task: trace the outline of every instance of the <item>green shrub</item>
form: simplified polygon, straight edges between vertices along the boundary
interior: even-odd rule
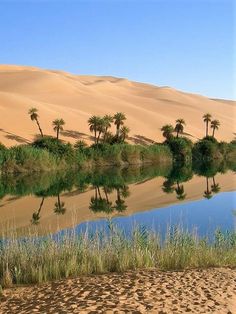
[[[169,140],[168,141],[167,143],[171,150],[173,154],[175,159],[182,159],[182,160],[186,159],[190,159],[192,154],[192,149],[193,145],[192,141],[184,137],[180,137],[178,138],[174,137]]]
[[[162,144],[154,144],[152,145],[143,147],[141,151],[141,160],[144,162],[155,163],[164,162],[168,161],[168,162],[172,161],[172,153],[168,145]]]
[[[222,154],[220,152],[219,148],[218,143],[214,138],[210,137],[207,137],[195,143],[192,152],[193,158],[196,159],[202,160],[205,159],[213,159],[222,158]]]
[[[73,158],[74,156],[74,151],[72,145],[69,143],[64,143],[60,140],[49,136],[47,136],[38,139],[32,143],[32,146],[41,149],[45,149],[51,153],[52,153],[60,158],[64,157],[65,158]]]

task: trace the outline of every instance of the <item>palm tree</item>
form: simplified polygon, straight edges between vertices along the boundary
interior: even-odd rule
[[[186,126],[185,120],[180,118],[181,119],[177,119],[176,121],[175,132],[177,133],[176,136],[178,138],[179,133],[183,133],[184,127],[185,124]]]
[[[174,132],[174,129],[172,125],[168,124],[166,125],[164,125],[161,129],[163,136],[164,137],[168,140],[169,139],[172,137],[172,133]]]
[[[36,121],[38,127],[41,135],[43,138],[43,132],[40,126],[38,118],[39,118],[38,111],[38,109],[36,108],[31,108],[30,110],[29,108],[28,114],[29,114],[32,121]]]
[[[117,112],[114,116],[114,123],[116,126],[116,133],[117,137],[119,137],[120,129],[120,127],[124,124],[124,120],[126,120],[126,118],[125,114],[121,112]]]
[[[203,115],[203,120],[206,124],[206,136],[208,136],[208,128],[209,122],[210,122],[212,117],[211,114],[207,113]]]
[[[38,211],[33,213],[31,221],[32,224],[37,225],[39,224],[40,218],[40,214],[45,198],[46,197],[42,197],[42,198]]]
[[[63,126],[65,125],[65,121],[62,119],[55,119],[52,123],[54,131],[56,132],[56,138],[59,139],[59,132],[62,131],[63,131]]]
[[[103,118],[100,118],[100,119],[97,126],[98,135],[97,138],[97,144],[99,143],[100,137],[101,135],[105,133],[105,122]]]
[[[120,138],[123,143],[128,137],[128,133],[129,135],[130,129],[128,127],[124,126],[120,129]]]
[[[58,193],[57,200],[57,201],[54,206],[55,206],[54,211],[56,214],[61,215],[65,214],[66,208],[65,209],[65,204],[66,203],[62,202],[61,203],[60,196]]]
[[[113,121],[113,116],[109,115],[105,115],[103,118],[104,124],[104,137],[103,139],[105,143],[107,135],[108,130],[111,126],[111,124]]]
[[[212,136],[214,137],[215,131],[216,130],[218,130],[220,125],[220,124],[219,120],[212,120],[211,123],[211,127],[213,130]]]
[[[91,133],[92,132],[93,133],[94,131],[95,139],[95,145],[97,142],[97,136],[98,128],[101,118],[102,117],[96,116],[95,115],[91,117],[88,120],[89,128]]]

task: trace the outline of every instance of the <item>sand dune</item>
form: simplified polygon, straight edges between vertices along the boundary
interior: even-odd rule
[[[126,79],[104,76],[79,76],[60,71],[51,71],[32,67],[0,65],[0,141],[8,146],[30,142],[38,132],[36,125],[32,122],[27,114],[29,108],[33,106],[39,108],[40,120],[43,129],[46,134],[53,134],[51,123],[53,119],[62,117],[66,121],[65,130],[61,138],[74,142],[78,139],[83,139],[90,143],[92,139],[88,129],[87,120],[93,114],[99,115],[112,114],[118,111],[126,112],[127,118],[127,125],[131,128],[130,140],[137,143],[146,143],[163,140],[160,129],[165,123],[173,123],[178,117],[183,117],[187,121],[186,131],[194,141],[204,135],[203,113],[209,112],[221,122],[221,127],[216,136],[221,140],[232,140],[235,136],[234,118],[235,114],[235,101],[228,101],[216,99],[211,99],[198,95],[181,92],[169,87],[159,87],[142,83],[132,82]]]

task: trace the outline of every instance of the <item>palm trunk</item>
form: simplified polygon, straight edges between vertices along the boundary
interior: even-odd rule
[[[213,131],[212,135],[214,138],[215,131],[215,127],[213,127]]]
[[[178,138],[179,134],[179,131],[177,131],[177,133],[176,137]]]
[[[95,145],[97,142],[97,133],[96,128],[94,132],[95,134]]]
[[[105,129],[103,141],[105,143],[108,129],[108,127],[105,128]]]
[[[99,140],[102,132],[100,131],[98,135],[97,142],[98,145],[99,141]]]
[[[116,133],[118,138],[119,136],[119,132],[120,134],[119,129],[120,127],[118,123],[117,126],[117,132]]]
[[[40,133],[42,137],[44,136],[41,128],[39,122],[37,118],[36,121],[36,122],[38,126]]]
[[[208,135],[208,120],[206,123],[206,138]]]
[[[59,138],[59,128],[57,128],[57,141]]]

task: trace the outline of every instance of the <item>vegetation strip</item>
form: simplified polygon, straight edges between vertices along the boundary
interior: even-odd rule
[[[107,272],[120,272],[131,269],[154,267],[164,270],[176,270],[180,269],[225,266],[236,267],[236,232],[227,232],[223,233],[217,229],[212,239],[206,238],[200,238],[194,233],[185,232],[181,228],[176,227],[169,230],[163,239],[160,234],[149,230],[141,226],[135,228],[127,235],[110,222],[108,222],[109,232],[102,231],[90,232],[87,229],[84,233],[76,234],[73,230],[67,233],[40,238],[30,235],[28,237],[19,239],[13,235],[9,238],[2,238],[0,248],[0,279],[2,287],[8,287],[14,284],[24,284],[37,283],[84,274],[95,274]]]
[[[87,167],[114,165],[116,166],[146,164],[144,163],[157,164],[170,163],[175,160],[190,161],[193,159],[202,160],[225,159],[235,159],[236,155],[236,143],[234,139],[231,143],[222,142],[218,142],[215,137],[215,131],[219,129],[220,123],[218,120],[211,120],[211,114],[204,114],[203,119],[206,124],[206,136],[194,144],[191,140],[184,136],[184,127],[186,124],[183,119],[177,119],[175,127],[171,125],[164,125],[161,129],[165,140],[161,143],[154,143],[146,146],[138,145],[131,145],[126,142],[130,129],[123,124],[126,119],[125,113],[117,112],[114,116],[106,115],[104,117],[94,116],[90,117],[88,121],[89,129],[94,135],[94,143],[90,147],[83,141],[79,140],[74,145],[61,141],[59,137],[65,123],[64,119],[57,119],[52,122],[53,129],[56,133],[56,137],[45,136],[40,125],[38,111],[36,108],[30,108],[29,113],[31,120],[36,122],[40,134],[36,140],[32,143],[27,145],[23,145],[7,148],[0,143],[0,173],[38,172],[43,171]],[[113,122],[117,132],[113,135],[110,130]],[[213,131],[211,136],[209,136],[209,122]]]

